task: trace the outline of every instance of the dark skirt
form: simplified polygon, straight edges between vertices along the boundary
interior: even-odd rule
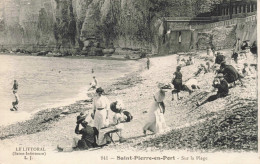
[[[175,79],[174,78],[173,83],[175,90],[177,90],[179,93],[182,89],[182,80],[180,79]]]

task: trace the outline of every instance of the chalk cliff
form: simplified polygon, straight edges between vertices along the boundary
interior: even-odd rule
[[[55,51],[75,53],[79,53],[83,52],[87,55],[95,55],[96,50],[103,49],[125,48],[128,49],[140,49],[141,47],[151,52],[158,48],[158,39],[164,32],[162,27],[164,22],[159,18],[168,16],[191,17],[204,13],[210,12],[214,4],[222,0],[185,0],[181,1],[177,0],[0,0],[0,45],[14,49],[20,48],[32,51],[50,50]],[[95,50],[91,49],[95,46]]]

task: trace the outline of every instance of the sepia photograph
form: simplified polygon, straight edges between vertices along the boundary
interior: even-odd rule
[[[258,47],[257,10],[258,0],[0,0],[0,164],[42,164],[48,163],[52,164],[125,163],[168,163],[253,164],[260,163],[258,120]]]

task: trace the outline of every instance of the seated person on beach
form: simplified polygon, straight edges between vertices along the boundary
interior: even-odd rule
[[[194,62],[191,56],[189,56],[189,58],[186,62],[186,66],[194,64]]]
[[[224,78],[223,74],[221,73],[220,72],[214,80],[213,83],[214,90],[217,89],[218,89],[217,94],[215,95],[213,95],[209,97],[205,100],[201,102],[197,102],[196,106],[200,106],[208,102],[213,101],[219,98],[226,97],[228,95],[229,91],[228,83],[227,82]]]
[[[225,62],[225,56],[219,52],[218,51],[215,59],[215,64],[221,64],[224,60]]]
[[[244,63],[244,68],[242,70],[242,75],[245,77],[251,76],[252,72],[250,68],[249,68],[247,63]]]
[[[198,85],[198,81],[196,79],[192,78],[188,80],[187,80],[183,86],[183,88],[182,86],[183,91],[188,91],[190,95],[195,89],[200,89],[200,87]]]
[[[247,46],[248,48],[249,46],[247,41],[243,41],[242,45],[241,46],[241,50],[246,50]]]
[[[238,54],[239,53],[235,52],[234,48],[233,51],[231,58],[235,61],[236,65],[238,62]]]
[[[93,76],[93,80],[90,84],[91,86],[88,90],[88,91],[93,90],[95,90],[97,87],[98,83],[96,78],[94,77],[96,76]]]
[[[107,144],[111,142],[105,142],[109,136],[111,132],[116,131],[119,137],[119,142],[121,143],[126,141],[122,134],[124,129],[124,124],[122,123],[129,122],[133,119],[133,117],[128,111],[124,111],[124,109],[119,104],[117,100],[116,102],[112,102],[110,106],[111,109],[114,113],[113,119],[113,123],[109,124],[109,126],[104,128],[101,128],[99,131],[99,133],[98,142],[100,146],[103,142],[103,144]]]
[[[257,54],[257,45],[256,41],[254,41],[250,48],[251,53],[256,54]]]
[[[75,150],[88,150],[89,148],[93,148],[97,147],[96,140],[96,136],[97,138],[98,133],[97,129],[88,125],[88,122],[85,121],[86,116],[82,115],[84,114],[82,112],[77,118],[77,124],[75,129],[75,133],[77,134],[81,134],[82,135],[81,139],[75,138],[73,140],[73,145],[74,146],[70,147],[63,148],[58,145],[57,147],[58,151],[70,151],[68,152]],[[80,130],[79,131],[79,126],[80,124],[84,127]]]
[[[17,93],[14,89],[13,91],[14,97],[15,97],[15,101],[12,102],[12,106],[14,106],[9,110],[13,111],[17,111],[18,110],[19,98]]]
[[[200,64],[198,67],[197,73],[196,71],[194,74],[196,76],[198,76],[203,70],[204,72],[204,74],[208,72],[207,69],[204,64]]]
[[[184,58],[182,58],[179,63],[179,66],[183,66],[181,67],[186,66],[186,59]]]
[[[232,65],[228,65],[224,62],[222,62],[220,67],[220,71],[219,69],[218,73],[223,73],[225,80],[229,83],[234,83],[235,86],[235,81],[239,80],[241,83],[242,86],[243,84],[243,83],[241,79],[242,78],[244,77],[240,74],[238,72]]]
[[[175,92],[177,93],[177,98],[180,99],[178,94],[182,89],[182,73],[180,72],[181,68],[181,66],[177,66],[176,71],[177,72],[173,73],[174,77],[173,78],[172,83],[174,86],[174,91],[173,89],[172,94]],[[174,97],[172,97],[172,100],[174,100]]]
[[[206,68],[207,72],[205,73],[211,72],[215,72],[215,68],[214,63],[212,66],[208,60],[206,63]]]
[[[122,123],[126,122],[130,122],[131,121],[133,117],[131,115],[128,111],[124,111],[123,106],[121,106],[121,104],[117,101],[112,103],[111,104],[111,109],[114,113],[113,120],[113,124],[110,124],[110,127],[113,127],[119,131],[119,142],[121,143],[126,141],[127,140],[123,137],[122,133],[124,129],[124,124]]]

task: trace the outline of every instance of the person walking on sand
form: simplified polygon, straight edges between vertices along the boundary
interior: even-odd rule
[[[95,77],[94,75],[93,77],[93,81],[89,84],[91,85],[89,89],[87,90],[89,91],[93,89],[96,89],[98,84],[98,82],[96,78]]]
[[[91,73],[93,74],[94,73],[94,69],[92,67]]]
[[[147,58],[147,67],[148,71],[150,67],[150,60],[148,56]]]
[[[180,55],[178,55],[177,58],[177,65],[179,65],[180,59]]]
[[[178,94],[182,89],[182,73],[180,72],[181,68],[181,66],[177,66],[176,71],[177,72],[173,73],[174,77],[173,76],[172,84],[174,85],[174,89],[176,89],[172,91],[177,92],[177,98],[180,99]],[[172,100],[174,99],[172,96]]]
[[[148,114],[147,122],[143,128],[143,132],[146,136],[147,129],[148,130],[154,133],[160,133],[167,129],[167,126],[165,121],[164,116],[165,107],[163,101],[165,98],[165,94],[166,90],[162,88],[165,86],[163,83],[159,83],[158,86],[159,90],[153,95],[153,101],[149,111]]]

